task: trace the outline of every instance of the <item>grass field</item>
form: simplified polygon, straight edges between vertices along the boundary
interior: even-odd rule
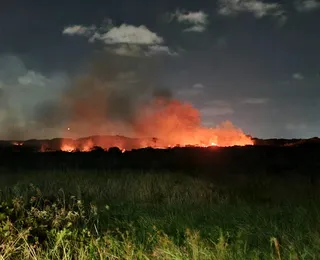
[[[210,182],[204,179],[198,179],[178,173],[162,172],[107,172],[82,171],[22,172],[8,172],[0,174],[0,259],[220,259],[320,259],[320,203],[318,190],[301,177],[282,179],[274,177],[262,177],[251,179],[225,176],[224,181]]]

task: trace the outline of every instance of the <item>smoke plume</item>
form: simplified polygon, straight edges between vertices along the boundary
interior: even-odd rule
[[[55,108],[51,109],[50,103],[56,102],[68,83],[68,77],[62,73],[57,73],[47,76],[45,76],[41,73],[28,68],[16,55],[2,55],[0,58],[0,139],[18,139],[42,138],[58,134],[57,129],[52,127],[52,120],[55,121],[54,117],[51,119],[47,117],[53,115],[58,116],[59,114]],[[50,108],[52,112],[50,113]]]
[[[12,56],[5,57],[0,64],[0,74],[4,80],[1,84],[0,98],[2,99],[0,110],[1,138],[5,139],[50,138],[56,137],[75,138],[94,135],[122,135],[134,137],[155,137],[161,139],[161,146],[186,145],[198,145],[205,146],[219,144],[223,145],[244,144],[250,143],[250,139],[243,134],[241,130],[236,128],[230,122],[215,129],[209,129],[201,126],[200,112],[190,104],[174,99],[171,91],[161,84],[162,75],[157,68],[162,59],[139,57],[126,58],[110,55],[94,58],[88,71],[70,79],[62,74],[57,74],[45,76],[38,72],[29,69],[18,59]]]

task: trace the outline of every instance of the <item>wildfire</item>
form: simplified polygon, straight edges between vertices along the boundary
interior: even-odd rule
[[[66,144],[62,144],[61,149],[61,151],[68,152],[72,152],[76,150],[76,147],[75,147],[71,145]]]
[[[225,122],[220,128],[212,129],[198,129],[199,132],[195,132],[181,133],[181,137],[175,142],[171,139],[165,139],[154,138],[150,139],[146,138],[128,139],[124,137],[122,138],[117,136],[107,137],[100,136],[93,138],[74,140],[71,144],[70,140],[62,140],[61,151],[71,152],[76,150],[85,152],[90,151],[95,147],[100,147],[105,150],[107,150],[112,147],[118,147],[122,152],[129,151],[133,149],[145,148],[148,147],[160,149],[165,149],[177,147],[218,147],[239,146],[254,145],[253,140],[249,137],[243,134],[241,130],[234,127],[230,122]],[[170,140],[171,143],[167,141]]]
[[[12,142],[12,145],[17,146],[22,146],[23,144],[23,142]]]
[[[140,107],[132,119],[124,124],[128,129],[130,128],[135,138],[129,138],[118,136],[99,136],[77,139],[63,139],[60,146],[60,150],[66,152],[71,152],[78,151],[87,152],[91,151],[97,147],[107,150],[112,147],[117,147],[123,152],[146,147],[165,149],[175,147],[218,147],[239,146],[254,145],[253,140],[248,136],[244,134],[242,130],[236,127],[229,121],[224,122],[214,128],[208,128],[201,125],[201,121],[200,112],[190,104],[176,100],[156,99]],[[71,106],[71,116],[64,134],[69,134],[77,129],[86,133],[91,133],[98,128],[102,130],[105,125],[113,124],[111,120],[107,120],[101,116],[101,111],[93,109],[92,105],[82,102],[76,102],[74,99],[74,107]],[[13,145],[22,145],[23,143],[14,142]],[[94,116],[96,111],[99,116]],[[41,149],[42,152],[47,149]],[[49,149],[52,147],[44,147]]]

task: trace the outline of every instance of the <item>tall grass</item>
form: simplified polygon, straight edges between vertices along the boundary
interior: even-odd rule
[[[166,172],[162,173],[150,172],[83,172],[79,171],[39,172],[28,172],[22,173],[4,173],[0,175],[0,259],[183,259],[320,259],[320,227],[318,191],[302,179],[296,180],[283,180],[270,178],[241,181],[232,175],[227,182],[214,183],[181,174]]]

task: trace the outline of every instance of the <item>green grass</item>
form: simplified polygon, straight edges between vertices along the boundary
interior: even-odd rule
[[[251,179],[247,177],[225,176],[224,180],[214,183],[186,176],[182,174],[166,172],[162,173],[104,172],[26,172],[2,173],[0,179],[0,259],[220,259],[320,259],[320,222],[319,213],[320,207],[319,192],[305,180],[297,177],[289,179],[265,177]]]

